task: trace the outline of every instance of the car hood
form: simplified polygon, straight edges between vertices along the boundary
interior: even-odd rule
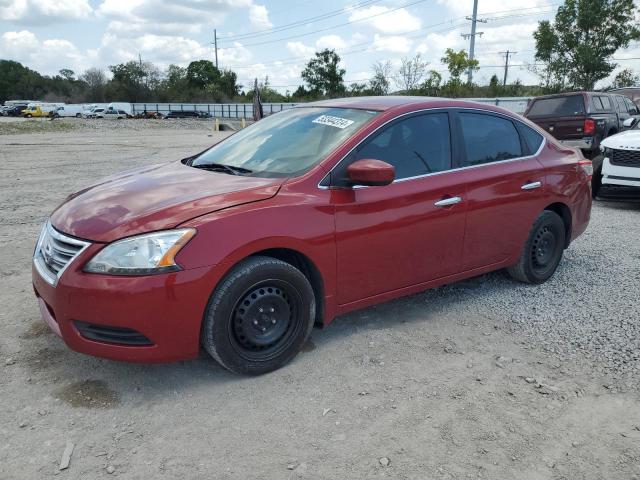
[[[51,223],[57,229],[69,235],[96,242],[110,242],[124,237],[157,230],[172,228],[190,219],[215,211],[247,203],[269,199],[276,194],[285,179],[279,178],[262,178],[231,175],[202,170],[184,165],[179,161],[166,164],[147,166],[105,178],[97,184],[69,196],[52,214]]]
[[[601,145],[607,148],[629,150],[635,150],[640,149],[640,130],[633,129],[635,130],[628,130],[618,134],[609,137],[602,141]]]

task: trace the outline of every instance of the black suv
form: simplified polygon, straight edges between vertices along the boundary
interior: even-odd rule
[[[189,118],[209,118],[212,116],[206,112],[192,111],[170,111],[165,117],[166,119]]]

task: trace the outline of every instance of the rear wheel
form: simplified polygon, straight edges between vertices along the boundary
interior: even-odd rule
[[[262,374],[278,369],[292,359],[299,351],[307,339],[312,329],[315,317],[315,300],[313,290],[307,278],[297,269],[288,263],[269,257],[250,257],[233,268],[220,283],[211,296],[204,318],[201,339],[203,345],[209,354],[228,370],[243,374]]]
[[[566,230],[564,222],[557,213],[545,210],[539,216],[534,223],[519,260],[517,264],[507,269],[509,274],[515,279],[522,282],[536,284],[544,283],[554,274],[562,258],[566,240]]]

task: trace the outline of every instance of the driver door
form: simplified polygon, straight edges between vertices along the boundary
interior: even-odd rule
[[[396,170],[396,181],[388,186],[340,188],[332,190],[332,202],[335,207],[338,285],[338,302],[342,305],[460,272],[466,210],[463,187],[459,183],[455,172],[450,170],[457,149],[451,133],[449,113],[440,111],[436,113],[422,113],[404,117],[391,123],[365,141],[332,171],[332,185],[345,176],[348,165],[359,159],[377,159],[392,164]]]

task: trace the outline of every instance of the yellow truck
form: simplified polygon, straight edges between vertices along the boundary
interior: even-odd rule
[[[56,105],[52,104],[29,104],[25,110],[22,110],[21,115],[26,118],[34,118],[49,117],[56,108]]]

